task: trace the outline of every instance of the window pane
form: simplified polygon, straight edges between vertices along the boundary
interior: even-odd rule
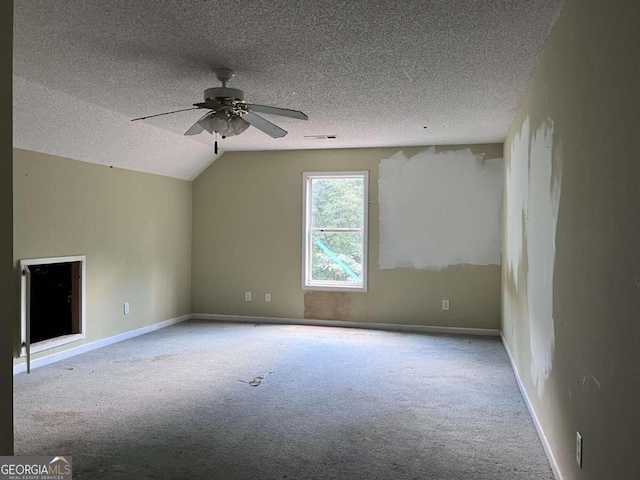
[[[362,283],[362,232],[312,232],[311,237],[312,246],[311,273],[311,281],[340,281],[347,282]]]
[[[312,179],[312,211],[311,226],[315,228],[362,228],[364,224],[363,210],[364,192],[364,183],[362,178],[350,178],[334,179],[329,178],[325,179]]]

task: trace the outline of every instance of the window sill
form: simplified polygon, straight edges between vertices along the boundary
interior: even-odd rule
[[[344,286],[333,286],[311,285],[303,285],[302,288],[304,290],[327,291],[344,292],[354,292],[367,293],[367,286],[357,286],[352,287]]]

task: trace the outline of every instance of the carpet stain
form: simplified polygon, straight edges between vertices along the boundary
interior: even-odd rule
[[[144,361],[163,362],[161,361],[175,360],[184,358],[184,355],[176,354],[162,354],[149,357],[139,357],[127,359],[115,360],[111,363],[120,364],[124,363],[127,364],[137,364]]]
[[[142,361],[142,358],[131,358],[129,359],[115,360],[111,363],[120,364],[124,364],[122,363],[131,364],[136,364]]]
[[[159,361],[174,360],[184,356],[177,354],[163,354],[161,355],[153,356],[152,361]]]
[[[32,414],[34,421],[49,426],[58,426],[68,424],[70,425],[85,424],[89,423],[89,414],[82,412],[55,411],[57,412],[45,412]]]

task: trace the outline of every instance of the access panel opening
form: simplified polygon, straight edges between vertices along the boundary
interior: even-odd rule
[[[80,274],[80,262],[70,262],[68,263],[37,265],[30,267],[31,275],[30,310],[31,332],[31,342],[35,343],[67,335],[81,333],[79,308],[80,292],[79,286]]]
[[[60,257],[43,259],[21,260],[22,283],[22,318],[21,353],[27,354],[51,348],[84,338],[84,284],[85,256],[76,257]]]

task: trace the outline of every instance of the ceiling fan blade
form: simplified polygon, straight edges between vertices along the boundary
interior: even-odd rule
[[[208,101],[192,104],[197,108],[204,108],[212,110],[217,110],[224,106],[219,102],[214,100],[208,100]]]
[[[204,115],[190,128],[186,131],[184,135],[195,135],[199,134],[204,130],[208,131],[208,133],[212,134],[214,133],[213,129],[211,125],[211,116],[212,112],[209,112]]]
[[[245,114],[243,114],[241,118],[259,130],[260,130],[273,138],[277,138],[284,137],[288,132],[265,119],[253,113],[249,112]]]
[[[190,107],[192,108],[188,108],[174,111],[157,114],[143,117],[136,118],[131,120],[132,121],[142,120],[155,117],[172,114],[175,113],[186,111],[198,109],[200,107]]]
[[[252,104],[247,104],[248,110],[262,113],[276,115],[292,118],[303,120],[308,120],[308,116],[300,111],[269,106]]]
[[[187,130],[184,134],[186,136],[196,135],[201,133],[205,130],[204,129],[199,123],[200,122],[197,122]]]

